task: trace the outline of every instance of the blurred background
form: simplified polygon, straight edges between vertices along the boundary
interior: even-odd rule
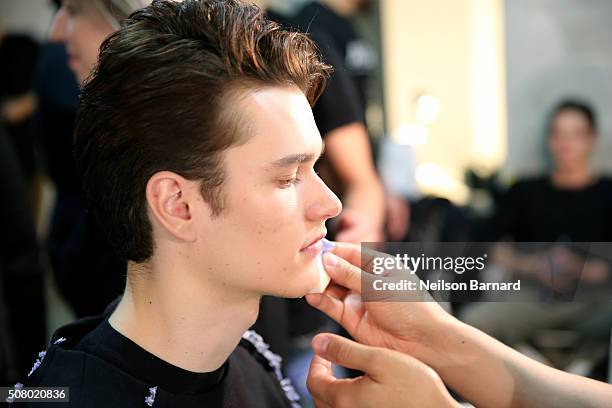
[[[612,241],[612,184],[606,176],[612,171],[612,6],[611,0],[322,0],[318,10],[305,0],[272,0],[258,3],[283,25],[322,34],[317,41],[337,70],[349,80],[360,122],[365,126],[377,175],[384,190],[384,223],[379,241],[496,241],[506,237],[519,241]],[[78,96],[78,81],[68,67],[64,45],[48,43],[47,35],[60,2],[41,0],[3,0],[0,4],[0,104],[2,113],[0,175],[4,186],[0,270],[0,379],[7,383],[19,377],[58,326],[97,309],[81,298],[70,300],[75,288],[62,284],[66,254],[80,253],[81,261],[87,264],[79,234],[71,230],[81,208],[79,182],[71,163],[71,128]],[[549,306],[536,312],[499,304],[452,305],[453,313],[544,363],[609,382],[612,314],[609,303],[574,306]],[[298,349],[295,340],[317,331],[309,328],[292,337],[289,348]],[[86,293],[94,287],[88,276],[75,289]],[[518,317],[541,313],[536,321],[527,322]]]

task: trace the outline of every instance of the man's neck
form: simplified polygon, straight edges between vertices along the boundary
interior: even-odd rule
[[[552,183],[559,188],[580,189],[589,186],[595,179],[594,175],[587,165],[572,169],[558,169],[552,173]]]
[[[209,283],[202,276],[167,265],[150,265],[144,272],[133,265],[128,266],[128,282],[124,295],[109,321],[115,329],[149,352],[169,363],[192,372],[208,372],[216,370],[224,363],[240,341],[241,335],[256,321],[260,300],[258,296],[232,293],[226,288],[216,287],[211,283],[208,288],[203,282]]]

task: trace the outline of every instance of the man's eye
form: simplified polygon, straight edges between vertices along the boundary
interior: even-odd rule
[[[300,180],[296,177],[294,177],[292,178],[279,180],[279,184],[281,188],[288,188],[292,186],[297,184]]]

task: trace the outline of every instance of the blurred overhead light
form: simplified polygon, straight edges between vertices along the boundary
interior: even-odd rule
[[[393,141],[399,144],[404,145],[423,145],[427,142],[428,136],[428,132],[427,128],[423,124],[415,123],[401,123],[392,134]]]
[[[430,95],[424,94],[418,97],[416,105],[416,115],[419,121],[420,122],[426,124],[432,124],[436,119],[438,115],[440,106],[438,99]]]

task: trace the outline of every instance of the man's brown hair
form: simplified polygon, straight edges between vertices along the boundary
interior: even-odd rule
[[[180,2],[158,1],[134,13],[122,23],[122,27],[102,44],[97,66],[82,91],[75,131],[75,154],[87,197],[114,248],[122,258],[136,262],[147,261],[153,254],[152,228],[147,213],[145,190],[150,177],[160,171],[172,171],[190,180],[200,180],[202,197],[212,206],[214,216],[221,212],[224,204],[222,188],[224,177],[221,153],[231,146],[246,142],[249,133],[236,107],[236,96],[245,90],[271,86],[295,86],[302,91],[312,105],[322,90],[331,68],[322,62],[313,42],[304,34],[285,31],[277,24],[266,19],[260,8],[235,0],[185,0]]]

